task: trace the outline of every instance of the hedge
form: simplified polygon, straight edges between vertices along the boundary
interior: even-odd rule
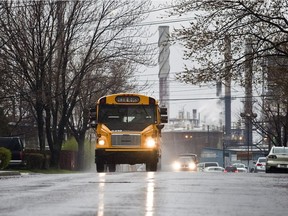
[[[25,155],[26,165],[28,169],[42,169],[43,167],[45,158],[43,154],[39,153],[25,153]]]

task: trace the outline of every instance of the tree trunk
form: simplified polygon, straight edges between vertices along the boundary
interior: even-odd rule
[[[51,156],[50,167],[57,169],[60,169],[60,156],[61,150],[57,149],[59,148],[54,148],[51,152]]]
[[[40,151],[45,151],[45,141],[44,128],[43,113],[42,109],[38,109],[37,112],[37,126],[39,143]]]
[[[85,136],[81,136],[79,139],[78,141],[77,139],[78,145],[78,169],[80,170],[84,170],[85,168],[85,159],[84,161],[85,155],[85,147],[84,149]]]

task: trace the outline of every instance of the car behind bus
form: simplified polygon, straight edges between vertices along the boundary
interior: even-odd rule
[[[10,166],[20,165],[24,165],[25,164],[23,159],[24,153],[24,146],[22,140],[18,137],[0,137],[0,147],[3,147],[11,151],[11,159],[9,165]]]

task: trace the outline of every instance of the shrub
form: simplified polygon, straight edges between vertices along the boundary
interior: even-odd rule
[[[27,168],[30,169],[42,169],[44,165],[44,162],[45,158],[44,154],[38,153],[26,153],[25,156],[26,161],[27,165]]]
[[[8,166],[11,159],[12,155],[10,150],[3,147],[0,147],[0,169],[3,169],[7,167]]]
[[[78,151],[78,144],[75,138],[71,137],[73,138],[69,138],[68,140],[64,142],[62,146],[62,150],[77,151]]]
[[[92,144],[89,140],[85,140],[84,145],[84,149],[83,162],[84,168],[90,169],[92,164],[93,166],[94,164],[94,160],[95,160],[94,156],[95,154],[95,150],[94,143]],[[78,151],[78,144],[75,138],[73,137],[72,137],[68,139],[68,140],[64,142],[62,146],[62,150],[74,151]],[[79,158],[77,158],[78,160],[76,161],[79,161]]]
[[[85,140],[85,145],[84,149],[85,153],[84,157],[85,161],[84,159],[84,164],[87,169],[89,169],[94,166],[95,160],[95,144],[92,142],[88,140]]]

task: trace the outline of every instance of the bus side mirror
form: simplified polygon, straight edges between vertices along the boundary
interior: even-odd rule
[[[89,124],[91,128],[96,128],[97,126],[97,121],[96,114],[97,116],[96,111],[96,107],[93,107],[89,109]]]
[[[160,124],[156,126],[158,127],[157,128],[160,130],[162,130],[164,128],[164,124]]]
[[[161,116],[161,123],[168,123],[168,116]]]
[[[90,121],[89,126],[92,128],[96,128],[97,126],[97,122],[95,121],[91,122]]]
[[[160,107],[160,115],[162,116],[163,115],[167,115],[168,111],[167,113],[167,108],[165,107]]]
[[[161,122],[162,123],[168,123],[168,115],[167,108],[165,107],[160,107],[160,112],[161,120],[160,118]]]

